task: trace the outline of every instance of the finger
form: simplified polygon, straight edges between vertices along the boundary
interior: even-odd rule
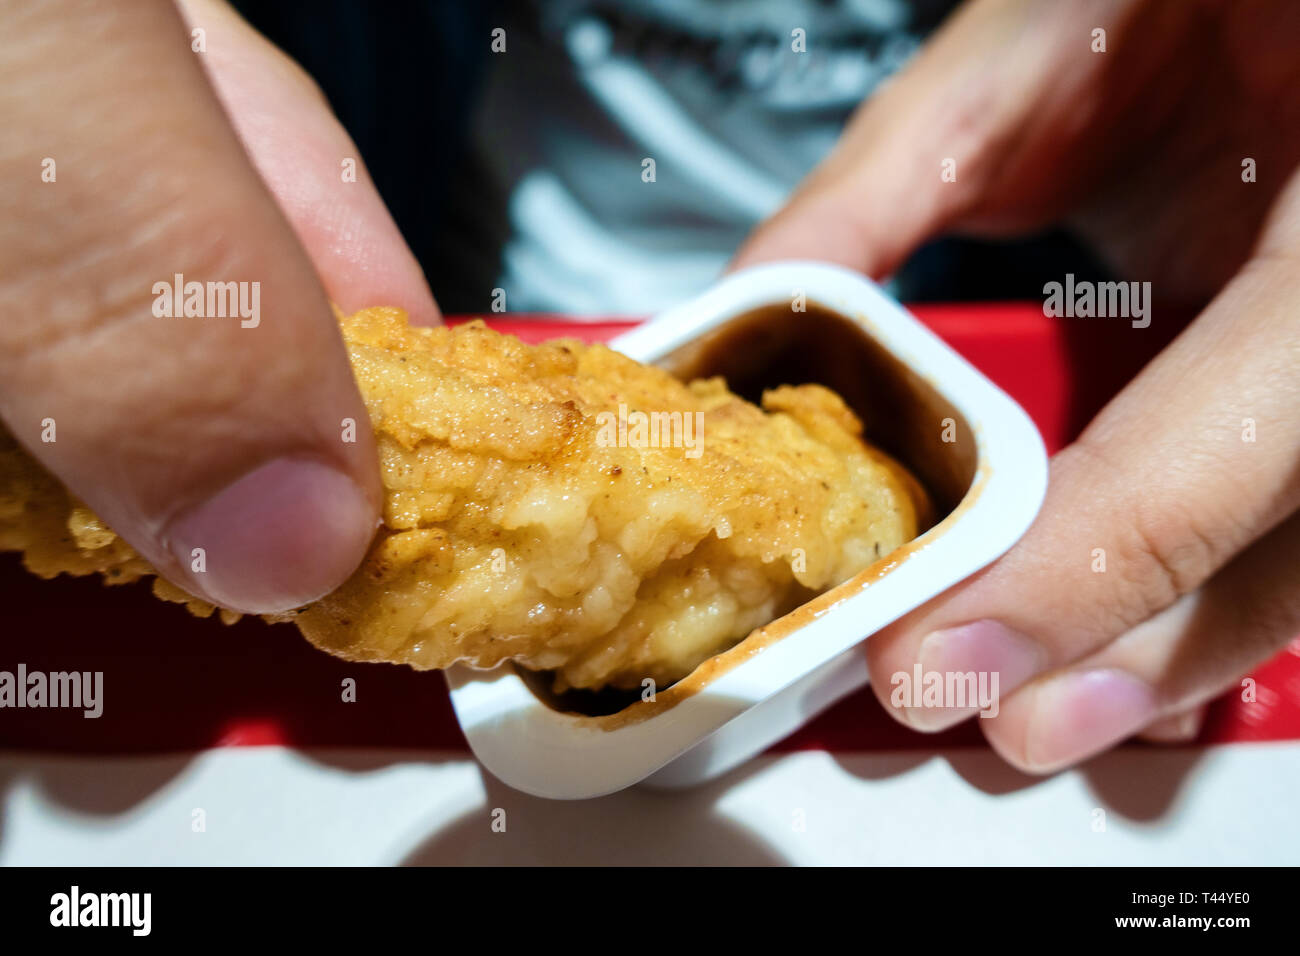
[[[1286,646],[1300,631],[1300,594],[1295,585],[1300,576],[1300,518],[1293,517],[1243,553],[1199,589],[1095,653],[1062,670],[1037,679],[1003,700],[997,716],[978,722],[994,748],[1010,763],[1030,773],[1051,772],[1085,759],[1147,728],[1185,742],[1194,736],[1206,703],[1240,681],[1241,676]]]
[[[1145,728],[1138,736],[1144,741],[1155,744],[1178,745],[1192,742],[1200,735],[1208,710],[1208,705],[1200,705],[1159,720]]]
[[[26,447],[166,577],[196,595],[237,610],[269,612],[302,604],[336,587],[357,565],[375,529],[380,491],[373,438],[331,311],[310,261],[244,154],[190,49],[190,36],[170,3],[101,4],[57,0],[10,9],[0,46],[0,111],[8,127],[0,145],[0,387],[0,418]],[[201,284],[194,316],[161,295],[178,277]],[[220,303],[203,293],[208,282],[240,284],[212,289],[233,297]],[[340,427],[344,420],[355,421],[355,441]]]
[[[1293,306],[1300,284],[1284,256],[1258,260],[1234,280],[1199,318],[1099,415],[1076,444],[1058,455],[1052,465],[1048,494],[1038,519],[1017,545],[993,566],[900,620],[868,641],[868,657],[878,695],[889,701],[891,675],[911,672],[918,663],[924,672],[997,674],[1003,695],[1042,673],[1081,659],[1196,589],[1233,556],[1300,506],[1300,425],[1293,410],[1300,405],[1300,342],[1294,334]],[[942,729],[972,714],[973,707],[889,708],[898,718],[921,730]]]
[[[180,8],[191,29],[204,29],[204,51],[197,55],[245,149],[312,260],[331,299],[348,313],[373,305],[396,305],[406,310],[415,324],[433,324],[441,318],[421,269],[376,190],[354,143],[335,117],[316,85],[297,64],[262,36],[221,0],[181,0]]]
[[[782,259],[814,259],[838,263],[879,278],[891,273],[920,243],[958,226],[997,234],[1048,222],[1063,210],[1072,190],[1064,187],[1096,162],[1098,150],[1071,149],[1080,130],[1079,92],[1102,66],[1101,58],[1089,55],[1081,40],[1098,21],[1110,22],[1125,6],[1123,0],[1107,0],[1083,9],[1032,0],[980,0],[962,5],[910,64],[865,102],[850,122],[832,152],[797,189],[786,206],[756,229],[737,253],[731,269]]]
[[[805,259],[837,263],[877,278],[889,275],[922,241],[942,231],[955,216],[966,192],[964,184],[954,189],[943,189],[940,163],[946,152],[951,120],[935,114],[947,100],[941,98],[950,73],[932,51],[941,41],[936,37],[932,47],[900,75],[864,103],[846,127],[832,153],[799,186],[778,212],[759,225],[740,247],[729,266],[732,271],[782,259]]]

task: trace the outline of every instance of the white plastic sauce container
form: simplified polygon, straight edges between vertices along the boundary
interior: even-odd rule
[[[687,375],[725,373],[734,389],[818,380],[838,390],[865,417],[867,437],[902,459],[937,501],[936,524],[910,544],[706,662],[679,683],[611,713],[568,712],[545,691],[545,679],[523,675],[509,664],[485,672],[458,665],[447,673],[454,708],[471,748],[487,770],[512,787],[540,796],[565,799],[595,797],[641,782],[683,787],[715,777],[766,748],[868,681],[862,642],[886,625],[995,560],[1015,543],[1034,520],[1047,489],[1047,456],[1037,429],[1019,406],[868,279],[835,266],[794,262],[760,266],[728,277],[712,289],[609,343],[619,352]]]

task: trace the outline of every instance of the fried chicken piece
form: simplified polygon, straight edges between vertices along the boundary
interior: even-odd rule
[[[376,435],[385,494],[383,524],[361,568],[337,591],[308,607],[272,619],[292,619],[313,644],[346,659],[405,663],[418,668],[443,668],[460,661],[487,668],[507,660],[555,673],[556,688],[640,687],[646,677],[663,687],[816,593],[844,580],[916,535],[915,486],[899,466],[861,441],[859,421],[837,396],[818,385],[786,386],[765,393],[761,409],[731,394],[719,378],[686,383],[599,346],[563,339],[531,347],[475,322],[452,329],[409,328],[401,310],[374,307],[339,321]],[[153,573],[148,565],[6,436],[0,447],[0,548],[23,550],[27,567],[40,575],[102,573],[113,583]],[[158,579],[154,592],[208,615],[213,607]]]
[[[25,568],[42,578],[52,578],[64,572],[76,576],[101,573],[106,584],[128,584],[153,575],[153,591],[160,599],[185,604],[195,616],[208,617],[218,610],[223,621],[232,623],[240,618],[238,613],[217,607],[191,595],[160,576],[126,541],[119,537],[22,448],[0,424],[0,551],[22,551]]]

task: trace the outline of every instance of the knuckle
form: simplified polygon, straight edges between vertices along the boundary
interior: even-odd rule
[[[3,349],[5,377],[41,375],[73,353],[95,350],[109,342],[146,341],[154,336],[136,327],[158,321],[153,313],[156,282],[170,282],[176,272],[220,276],[231,270],[236,259],[238,224],[234,217],[207,201],[176,207],[137,208],[132,215],[119,219],[112,235],[97,227],[69,232],[48,257],[0,283],[0,304],[11,319],[0,324],[0,345]]]
[[[1117,634],[1148,618],[1201,585],[1226,557],[1236,533],[1224,534],[1206,530],[1231,525],[1232,519],[1221,513],[1223,509],[1202,509],[1164,495],[1152,495],[1144,485],[1118,491],[1114,505],[1098,516],[1100,537],[1113,541],[1114,554],[1108,606],[1097,610],[1108,618],[1106,630]],[[1069,449],[1071,454],[1085,458],[1084,469],[1088,474],[1122,475],[1130,471],[1103,446],[1083,438]]]
[[[1170,602],[1198,587],[1217,565],[1220,548],[1213,536],[1202,529],[1203,515],[1194,513],[1186,507],[1165,502],[1155,503],[1143,502],[1137,505],[1133,519],[1135,565],[1144,572],[1144,577],[1154,578],[1162,595],[1167,594]]]
[[[1231,535],[1221,535],[1206,529],[1217,525],[1204,513],[1184,504],[1141,499],[1133,506],[1128,523],[1129,534],[1122,551],[1120,570],[1136,605],[1132,623],[1136,623],[1168,607],[1180,598],[1198,589],[1223,562],[1225,555],[1224,543]]]
[[[238,221],[206,204],[179,214],[161,212],[124,224],[119,238],[80,236],[62,255],[17,283],[0,283],[0,308],[22,320],[0,323],[0,390],[7,413],[28,420],[37,411],[66,419],[75,441],[56,455],[109,456],[121,461],[156,461],[211,440],[226,440],[278,380],[250,379],[246,368],[256,351],[239,339],[239,321],[221,322],[156,316],[156,282],[173,283],[176,272],[189,279],[242,278]]]

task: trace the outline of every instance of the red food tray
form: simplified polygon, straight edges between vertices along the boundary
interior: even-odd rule
[[[16,555],[0,554],[0,594],[4,609],[0,670],[103,671],[104,710],[100,719],[84,719],[80,711],[0,709],[0,749],[84,753],[149,753],[269,744],[315,747],[466,749],[440,674],[394,666],[345,663],[314,649],[289,625],[271,626],[249,618],[230,628],[153,599],[146,583],[108,588],[98,578],[41,580],[24,572]],[[1022,404],[1039,426],[1050,451],[1060,447],[1178,331],[1174,322],[1135,331],[1125,324],[1047,319],[1037,304],[914,306],[917,316]],[[1215,703],[1201,738],[1204,743],[1300,739],[1300,643],[1256,670],[1257,702],[1247,706],[1232,696]],[[938,737],[913,734],[887,716],[866,689],[845,700],[778,745],[776,749],[878,750],[983,745],[973,721]],[[490,321],[494,327],[533,342],[561,335],[604,341],[635,324],[631,321],[573,322],[557,316],[503,316]],[[341,683],[348,676],[357,680],[356,702],[343,703]]]

